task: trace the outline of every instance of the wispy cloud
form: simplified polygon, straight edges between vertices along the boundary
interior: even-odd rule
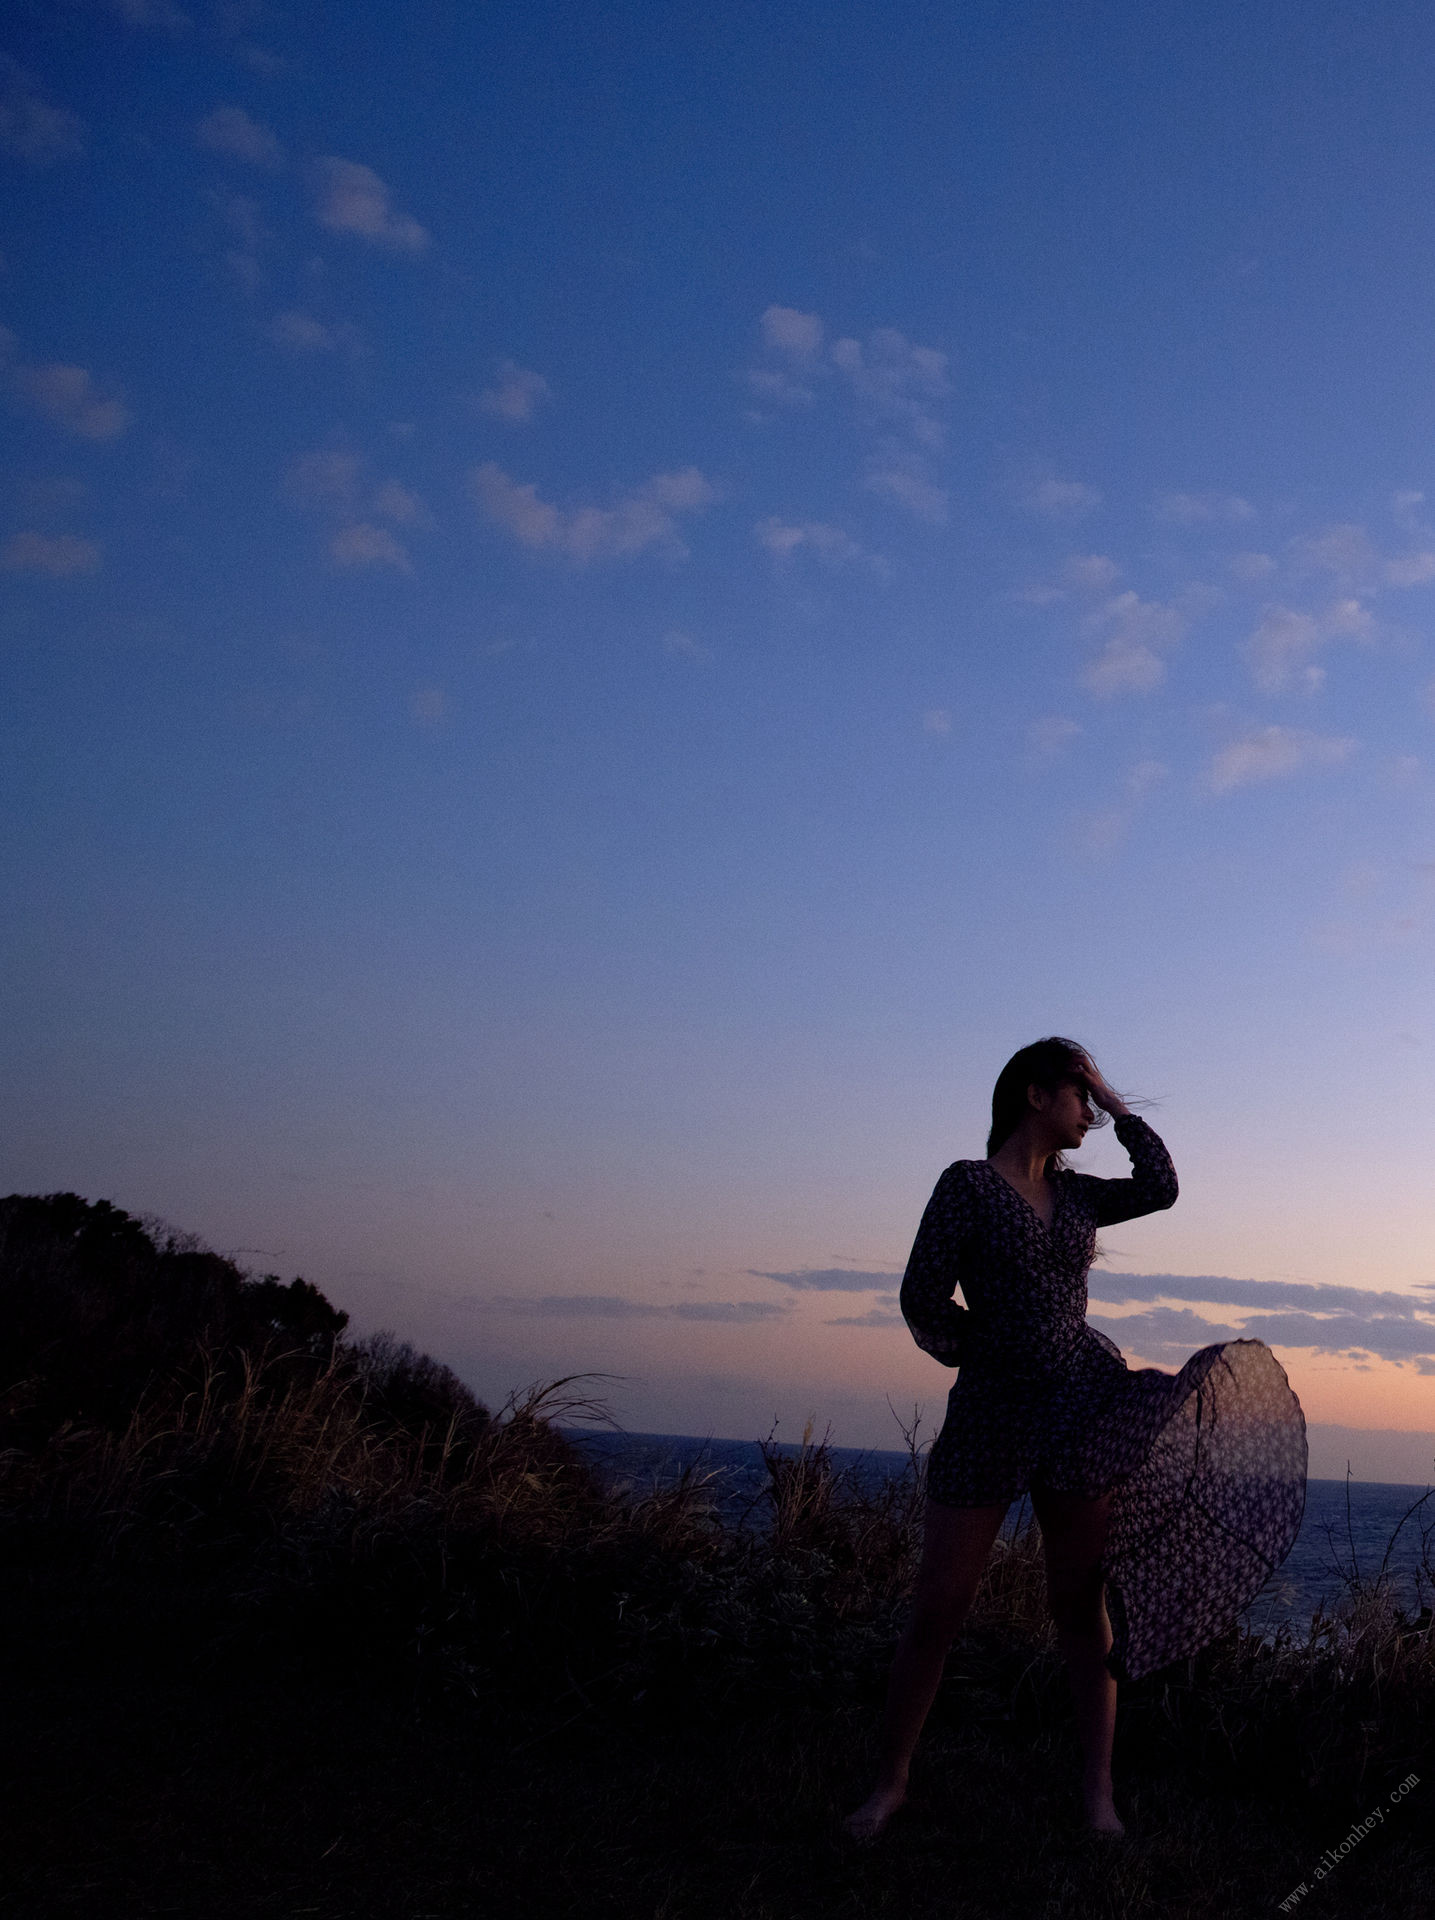
[[[1271,604],[1246,643],[1245,652],[1255,683],[1267,692],[1280,692],[1295,688],[1316,693],[1325,680],[1325,670],[1311,658],[1322,648],[1340,638],[1367,640],[1374,634],[1373,616],[1354,597],[1337,601],[1318,615]]]
[[[548,1295],[531,1297],[495,1295],[491,1304],[513,1313],[531,1317],[629,1320],[640,1318],[743,1324],[770,1322],[790,1311],[784,1304],[756,1301],[656,1303],[609,1295]]]
[[[767,358],[765,364],[747,370],[744,379],[754,397],[779,406],[806,407],[814,403],[817,384],[831,373],[824,357],[825,328],[820,316],[773,304],[760,317],[759,328]]]
[[[29,165],[41,168],[81,155],[84,150],[84,124],[75,113],[47,101],[35,76],[8,56],[0,53],[0,149]]]
[[[760,330],[766,347],[799,362],[812,362],[820,356],[824,347],[825,329],[820,316],[773,304],[767,308],[759,319]]]
[[[1200,1346],[1235,1338],[1258,1338],[1276,1347],[1307,1348],[1341,1356],[1359,1351],[1392,1361],[1413,1361],[1423,1371],[1435,1371],[1435,1304],[1412,1296],[1323,1283],[1261,1282],[1212,1276],[1118,1275],[1098,1270],[1089,1277],[1093,1321],[1121,1345],[1159,1363],[1181,1362]],[[1118,1318],[1102,1315],[1098,1307],[1173,1300],[1230,1306],[1244,1314],[1238,1325],[1211,1320],[1187,1307],[1156,1304]]]
[[[396,480],[388,480],[375,491],[372,501],[372,511],[396,524],[413,527],[425,527],[431,524],[431,517],[424,501],[418,493],[405,487]]]
[[[1245,498],[1234,494],[1169,492],[1158,496],[1153,509],[1156,518],[1171,524],[1188,526],[1213,523],[1239,524],[1252,521],[1257,517],[1255,509]]]
[[[896,1329],[905,1327],[905,1322],[899,1311],[874,1306],[862,1314],[837,1316],[826,1319],[823,1324],[831,1326],[851,1326],[884,1329]]]
[[[1227,563],[1227,569],[1231,576],[1243,585],[1252,586],[1258,585],[1267,580],[1277,571],[1277,563],[1270,554],[1257,551],[1243,551],[1232,556]]]
[[[949,495],[937,480],[933,459],[944,445],[947,430],[940,410],[950,391],[948,356],[940,350],[914,343],[896,328],[877,328],[864,341],[849,335],[830,341],[821,316],[774,304],[758,321],[764,358],[742,376],[752,397],[780,408],[811,407],[821,387],[845,395],[857,426],[874,439],[863,478],[866,488],[927,524],[944,525],[949,513]]]
[[[510,359],[499,363],[496,381],[479,395],[479,406],[484,412],[512,424],[521,424],[530,421],[538,407],[552,399],[551,388],[548,381],[539,373],[522,367]]]
[[[949,492],[928,479],[922,464],[913,454],[902,458],[890,453],[884,458],[878,458],[869,466],[864,483],[867,489],[896,503],[917,518],[933,525],[944,525],[948,521],[950,500]]]
[[[1038,764],[1050,762],[1064,752],[1083,731],[1081,724],[1068,716],[1052,715],[1035,720],[1028,726],[1026,735],[1029,760]]]
[[[281,170],[285,158],[283,146],[275,133],[237,106],[219,106],[196,125],[195,137],[199,145],[212,152],[272,171]]]
[[[1386,588],[1409,588],[1435,582],[1435,550],[1428,543],[1394,555],[1382,554],[1364,526],[1357,523],[1337,523],[1290,541],[1285,550],[1287,566],[1296,574],[1326,574],[1354,592],[1374,593]]]
[[[696,639],[692,634],[680,629],[671,629],[663,635],[661,644],[664,652],[674,657],[687,659],[699,664],[708,664],[713,658],[712,649]]]
[[[1358,743],[1351,737],[1325,736],[1305,730],[1272,725],[1251,730],[1215,754],[1209,772],[1209,784],[1214,792],[1221,795],[1248,785],[1287,777],[1306,770],[1333,767],[1344,763],[1356,751]]]
[[[932,408],[950,393],[947,354],[911,342],[896,328],[880,328],[872,332],[865,344],[850,336],[833,342],[829,358],[856,398],[862,411],[873,424],[897,428],[919,445],[934,451],[942,447],[946,429]]]
[[[470,479],[474,496],[486,516],[531,550],[555,552],[580,565],[601,558],[630,557],[659,544],[680,555],[687,552],[678,534],[679,517],[706,509],[716,497],[716,490],[695,467],[659,474],[607,507],[585,506],[563,509],[541,499],[534,483],[518,483],[493,461],[474,469]]]
[[[56,578],[94,572],[101,564],[101,551],[97,544],[87,539],[67,534],[49,535],[26,529],[10,534],[0,546],[0,567],[13,572],[29,572]]]
[[[357,328],[347,322],[325,323],[300,310],[292,309],[279,313],[271,324],[270,335],[274,342],[289,351],[297,353],[343,353],[352,358],[363,352],[362,338]]]
[[[80,438],[101,442],[118,438],[132,422],[131,410],[116,393],[103,391],[88,368],[63,363],[15,364],[9,367],[9,383],[20,405],[27,411]]]
[[[759,545],[777,560],[784,561],[799,553],[817,558],[830,564],[866,561],[875,563],[875,558],[840,528],[826,523],[812,522],[793,523],[783,521],[779,516],[770,516],[755,525],[754,533]]]
[[[1086,516],[1100,508],[1104,497],[1100,490],[1086,483],[1049,474],[1033,482],[1024,493],[1024,503],[1030,511],[1054,520],[1075,520]]]
[[[752,1276],[769,1280],[798,1291],[836,1291],[847,1292],[896,1291],[901,1285],[902,1271],[880,1272],[839,1269],[803,1269],[780,1271],[749,1270]]]
[[[394,208],[389,187],[366,165],[331,155],[316,162],[312,170],[315,199],[315,215],[320,225],[332,232],[353,235],[390,250],[417,254],[429,246],[429,233],[415,218]]]
[[[381,520],[410,529],[428,526],[431,520],[422,498],[392,477],[376,485],[369,457],[349,449],[320,449],[292,460],[284,478],[284,491],[292,505],[330,524],[326,550],[333,565],[348,570],[380,566],[408,573],[413,567],[408,549]]]
[[[1174,604],[1142,600],[1134,591],[1127,591],[1110,598],[1102,607],[1088,616],[1084,624],[1087,633],[1103,637],[1101,651],[1082,669],[1082,683],[1097,696],[1110,697],[1121,693],[1150,691],[1161,684],[1166,675],[1165,654],[1178,644],[1189,624],[1186,614]]]
[[[191,17],[170,0],[100,0],[106,10],[130,27],[179,35],[189,32],[194,24]]]
[[[389,566],[404,572],[411,572],[411,562],[407,551],[389,530],[369,522],[360,522],[345,526],[336,531],[329,542],[329,555],[336,565],[347,569],[380,566]]]

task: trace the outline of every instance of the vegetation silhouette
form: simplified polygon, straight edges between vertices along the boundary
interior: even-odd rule
[[[796,1448],[763,1442],[764,1485],[736,1521],[714,1475],[695,1470],[641,1488],[604,1483],[562,1428],[606,1418],[599,1376],[567,1375],[485,1409],[448,1368],[388,1334],[351,1339],[345,1315],[308,1281],[254,1276],[187,1236],[103,1202],[63,1194],[0,1199],[0,1664],[12,1715],[0,1816],[15,1913],[112,1914],[119,1886],[131,1910],[453,1914],[522,1901],[526,1913],[716,1915],[947,1914],[956,1890],[973,1913],[1262,1915],[1387,1787],[1415,1772],[1428,1781],[1321,1896],[1328,1912],[1423,1913],[1435,1686],[1431,1611],[1401,1612],[1386,1576],[1348,1567],[1344,1598],[1303,1635],[1234,1630],[1195,1660],[1122,1691],[1122,1766],[1135,1832],[1118,1857],[1091,1851],[1066,1805],[1070,1711],[1045,1603],[1039,1540],[1029,1524],[998,1545],[934,1714],[932,1749],[890,1840],[858,1859],[842,1847],[835,1820],[867,1766],[863,1748],[920,1547],[920,1448],[907,1428],[908,1471],[874,1485],[807,1430]]]

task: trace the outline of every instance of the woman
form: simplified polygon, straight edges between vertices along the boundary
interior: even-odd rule
[[[1084,1818],[1094,1832],[1121,1835],[1110,1779],[1117,1678],[1135,1678],[1203,1646],[1229,1625],[1291,1548],[1303,1513],[1306,1457],[1303,1414],[1279,1364],[1260,1341],[1235,1341],[1202,1349],[1176,1374],[1128,1369],[1117,1348],[1084,1320],[1096,1229],[1172,1206],[1179,1191],[1170,1158],[1154,1130],[1130,1111],[1075,1042],[1049,1037],[1014,1054],[995,1083],[987,1159],[956,1162],[943,1173],[924,1214],[901,1288],[900,1307],[918,1345],[946,1365],[961,1367],[943,1427],[928,1456],[925,1545],[911,1612],[893,1664],[873,1793],[845,1822],[854,1839],[875,1839],[904,1801],[911,1755],[940,1683],[946,1654],[972,1602],[990,1549],[1011,1501],[1029,1492],[1043,1538],[1050,1605],[1070,1677],[1082,1757]],[[1063,1159],[1098,1121],[1092,1104],[1110,1118],[1133,1164],[1130,1179],[1100,1179],[1067,1170]],[[959,1282],[969,1307],[953,1303]]]

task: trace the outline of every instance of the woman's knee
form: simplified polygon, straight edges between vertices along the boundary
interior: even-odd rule
[[[950,1644],[960,1628],[974,1597],[973,1592],[965,1585],[933,1583],[919,1589],[915,1595],[907,1631],[910,1639],[922,1645]]]

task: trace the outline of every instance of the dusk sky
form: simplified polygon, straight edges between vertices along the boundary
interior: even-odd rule
[[[388,1327],[447,1361],[491,1404],[532,1380],[591,1369],[627,1428],[796,1439],[809,1412],[842,1443],[900,1445],[893,1409],[937,1424],[952,1376],[911,1342],[894,1294],[921,1210],[944,1164],[983,1153],[992,1079],[1014,1048],[1050,1031],[1077,1037],[1167,1139],[1183,1185],[1175,1210],[1107,1233],[1091,1311],[1135,1364],[1168,1366],[1243,1329],[1275,1347],[1312,1422],[1312,1473],[1424,1482],[1435,1444],[1435,26],[1424,4],[990,4],[341,6],[17,0],[0,35],[0,363],[4,858],[0,1191],[74,1190],[190,1229],[254,1269],[312,1278],[365,1329]],[[1075,1164],[1125,1171],[1109,1130]]]

